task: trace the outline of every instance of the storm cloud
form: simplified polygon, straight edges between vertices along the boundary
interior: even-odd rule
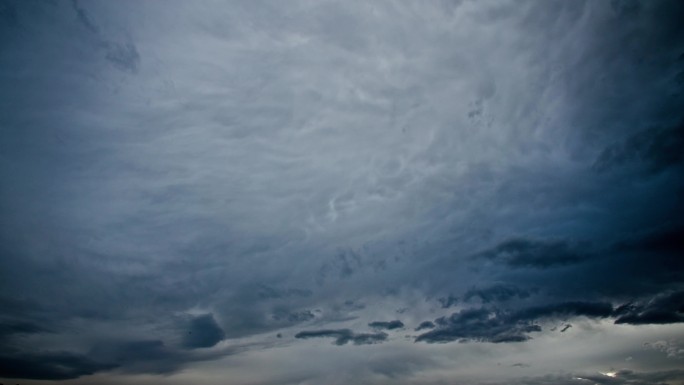
[[[615,322],[618,324],[622,323],[633,324],[663,324],[684,322],[684,290],[679,292],[665,293],[659,295],[644,303],[635,304],[631,303],[622,306],[615,311],[618,316]]]
[[[463,310],[448,317],[442,318],[436,320],[437,327],[433,330],[420,335],[416,338],[416,342],[441,343],[456,341],[478,341],[498,343],[509,342],[521,342],[530,338],[527,334],[541,331],[541,326],[517,320],[512,320],[505,316],[484,308]]]
[[[640,385],[684,383],[675,354],[684,325],[684,40],[684,3],[674,0],[440,0],[431,2],[291,1],[224,2],[215,0],[147,2],[0,0],[0,345],[0,382],[55,380],[76,384],[196,383],[201,384],[312,383],[538,384],[593,383]]]
[[[402,328],[404,327],[404,325],[401,321],[397,320],[392,320],[394,321],[375,321],[368,324],[369,327],[376,329],[381,329],[392,330]]]
[[[605,303],[583,302],[567,302],[563,303],[532,307],[516,311],[507,311],[495,308],[491,309],[483,307],[467,309],[454,313],[448,317],[441,317],[435,320],[436,328],[418,336],[415,340],[431,343],[441,343],[453,341],[480,341],[497,343],[508,342],[521,342],[531,338],[530,333],[542,331],[542,327],[535,322],[547,319],[561,319],[580,316],[595,318],[605,318],[613,315],[613,308],[611,304]]]
[[[387,334],[382,332],[374,333],[355,333],[348,329],[338,329],[336,330],[327,330],[305,331],[300,332],[295,335],[295,338],[302,339],[331,337],[335,339],[334,344],[337,345],[344,345],[351,342],[355,345],[361,345],[378,343],[386,340],[388,336]]]
[[[44,380],[59,380],[72,379],[91,374],[104,370],[113,369],[116,365],[99,363],[90,359],[86,356],[67,352],[50,352],[34,354],[28,354],[13,352],[3,352],[0,358],[0,375],[4,378],[20,378]]]
[[[481,257],[505,263],[513,267],[523,267],[548,268],[581,262],[584,257],[570,245],[562,241],[544,241],[521,239],[512,239],[501,243],[491,250],[480,253]]]
[[[184,337],[183,342],[184,347],[193,349],[196,348],[202,348],[214,346],[224,338],[224,331],[220,328],[211,314],[206,314],[194,318],[190,321],[187,333]]]
[[[467,301],[472,300],[474,298],[479,298],[483,303],[498,302],[504,302],[512,299],[519,298],[523,299],[528,297],[531,295],[530,291],[524,290],[511,285],[498,284],[486,288],[478,289],[475,288],[471,289],[465,293],[464,298]]]

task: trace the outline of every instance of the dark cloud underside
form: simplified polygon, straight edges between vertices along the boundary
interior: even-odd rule
[[[335,339],[334,344],[339,345],[344,345],[350,342],[356,345],[361,345],[378,343],[387,340],[387,334],[382,332],[374,333],[355,333],[348,329],[339,329],[337,330],[327,330],[305,331],[300,332],[295,335],[295,338],[302,339],[330,337]]]

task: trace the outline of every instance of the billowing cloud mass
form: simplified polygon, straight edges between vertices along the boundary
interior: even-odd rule
[[[681,343],[684,319],[684,3],[676,0],[439,0],[427,2],[367,1],[104,1],[0,0],[0,383],[135,384],[277,384],[574,384],[683,385]]]

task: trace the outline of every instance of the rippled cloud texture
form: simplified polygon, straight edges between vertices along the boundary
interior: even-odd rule
[[[684,3],[675,0],[517,1],[80,1],[0,1],[0,381],[37,385],[57,380],[70,384],[627,384],[631,385],[684,384],[684,204]]]

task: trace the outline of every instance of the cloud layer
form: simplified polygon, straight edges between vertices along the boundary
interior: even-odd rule
[[[0,263],[0,379],[63,380],[72,383],[143,383],[162,376],[168,383],[217,383],[229,370],[234,383],[550,383],[683,384],[669,347],[654,341],[674,341],[684,325],[683,217],[684,167],[684,6],[677,0],[523,1],[442,0],[428,3],[339,1],[245,2],[24,1],[0,0]],[[293,360],[303,354],[313,359],[311,366]],[[249,370],[257,362],[266,369]]]

